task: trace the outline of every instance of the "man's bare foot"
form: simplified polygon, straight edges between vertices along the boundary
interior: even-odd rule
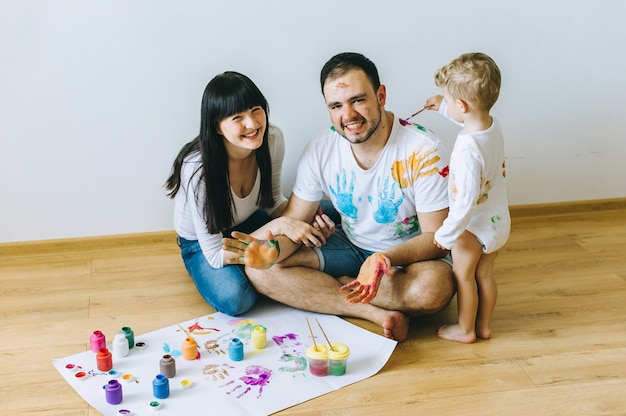
[[[464,330],[457,324],[453,325],[440,327],[437,335],[442,339],[465,343],[472,343],[476,341],[476,335],[474,331],[468,332]]]
[[[383,323],[383,329],[385,337],[401,342],[405,340],[408,336],[409,320],[405,315],[397,311],[393,311],[386,317]]]

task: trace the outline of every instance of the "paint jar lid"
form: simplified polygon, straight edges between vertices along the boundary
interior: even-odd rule
[[[347,345],[342,343],[332,343],[332,351],[330,350],[328,351],[328,355],[330,359],[335,360],[340,360],[345,359],[349,356],[350,352],[350,351]]]
[[[126,373],[121,376],[122,381],[129,383],[133,381],[134,380],[134,376],[133,375],[129,373]]]
[[[307,358],[308,357],[314,359],[318,359],[323,360],[328,359],[328,345],[326,344],[317,344],[317,346],[313,345],[309,346],[306,351]]]

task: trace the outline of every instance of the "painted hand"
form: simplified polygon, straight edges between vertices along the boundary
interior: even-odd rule
[[[227,264],[242,264],[257,269],[266,269],[272,266],[279,256],[280,252],[280,247],[278,242],[270,231],[267,232],[266,240],[259,240],[247,234],[236,231],[232,233],[232,238],[223,238],[222,245],[223,250],[235,253],[239,256],[227,260]]]
[[[237,382],[233,380],[219,387],[225,387],[237,383],[227,394],[231,394],[243,388],[244,390],[240,392],[236,397],[239,399],[252,390],[252,387],[258,387],[258,392],[257,399],[261,397],[264,388],[270,381],[272,373],[270,369],[256,365],[251,365],[246,368],[246,375],[238,378],[243,384]]]
[[[383,276],[392,276],[390,261],[386,256],[381,253],[374,253],[366,259],[362,266],[356,279],[350,283],[340,287],[340,291],[351,291],[344,297],[348,302],[353,303],[359,302],[366,303],[370,302],[376,295],[380,281]]]

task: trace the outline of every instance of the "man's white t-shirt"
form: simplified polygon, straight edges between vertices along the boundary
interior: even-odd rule
[[[365,250],[381,251],[397,245],[421,233],[417,213],[426,213],[448,208],[447,179],[449,155],[442,141],[432,132],[417,124],[402,122],[394,117],[390,136],[376,163],[369,169],[365,170],[359,166],[353,156],[349,142],[331,127],[307,144],[299,162],[293,193],[305,201],[319,201],[325,195],[329,198],[341,216],[343,230],[352,243]]]

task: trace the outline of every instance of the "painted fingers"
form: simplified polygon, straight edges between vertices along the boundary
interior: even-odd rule
[[[362,266],[356,279],[350,283],[340,287],[340,291],[351,291],[344,297],[348,302],[353,303],[359,302],[364,303],[368,303],[375,297],[381,280],[383,276],[392,276],[390,261],[386,256],[381,253],[374,253],[366,259]]]
[[[238,256],[227,260],[227,264],[241,264],[258,269],[266,269],[272,266],[279,256],[280,252],[280,246],[269,230],[267,234],[267,240],[259,240],[247,234],[236,231],[232,233],[232,238],[224,238],[222,241],[222,249],[236,254]]]

